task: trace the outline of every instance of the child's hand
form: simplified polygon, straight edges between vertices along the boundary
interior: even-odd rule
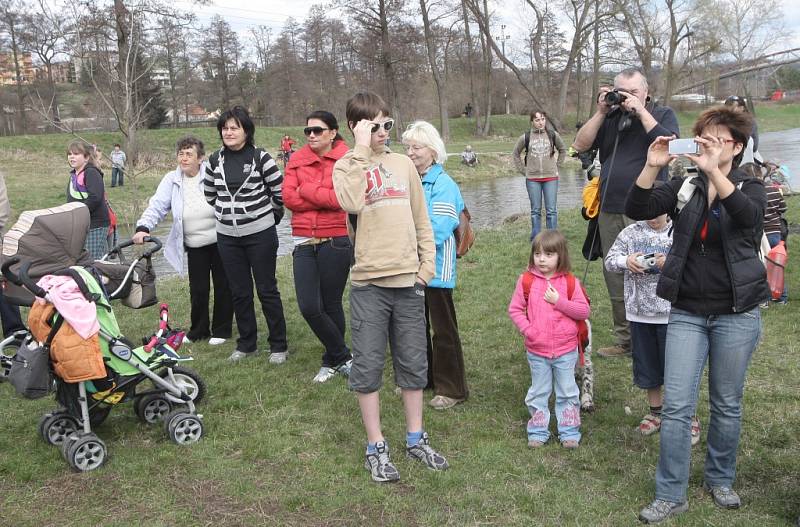
[[[557,290],[548,282],[548,286],[545,292],[544,297],[545,301],[554,305],[556,304],[559,298],[559,294]]]
[[[656,265],[660,271],[661,270],[662,270],[666,260],[666,255],[662,253],[656,253]]]
[[[646,268],[639,264],[637,260],[638,257],[643,255],[645,253],[639,252],[629,254],[626,260],[626,264],[627,268],[630,272],[635,273],[641,274],[645,272]]]

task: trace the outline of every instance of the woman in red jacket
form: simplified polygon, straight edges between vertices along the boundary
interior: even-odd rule
[[[342,303],[342,297],[348,277],[351,260],[352,246],[347,230],[347,215],[340,207],[333,189],[332,174],[334,164],[349,150],[338,130],[338,123],[333,114],[325,111],[315,111],[308,116],[304,132],[308,143],[293,154],[285,171],[283,186],[284,205],[292,211],[291,225],[294,244],[293,260],[296,295],[301,313],[317,337],[325,347],[321,368],[312,381],[321,383],[328,381],[336,374],[349,375],[352,357],[345,343],[345,318]]]

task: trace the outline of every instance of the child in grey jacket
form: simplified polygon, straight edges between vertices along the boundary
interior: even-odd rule
[[[656,295],[656,288],[667,254],[671,247],[671,224],[666,214],[650,220],[636,222],[621,231],[605,258],[605,268],[611,272],[624,273],[624,293],[626,317],[630,324],[633,361],[633,381],[636,386],[646,390],[650,411],[640,422],[638,429],[644,436],[660,431],[666,335],[671,304]]]

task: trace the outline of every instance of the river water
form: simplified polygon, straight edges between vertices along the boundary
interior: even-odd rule
[[[464,184],[461,189],[464,200],[471,213],[473,224],[478,228],[486,228],[498,226],[508,216],[520,213],[530,214],[530,206],[525,185],[525,179],[521,177],[502,177]],[[764,159],[788,166],[794,178],[791,182],[793,188],[800,189],[800,128],[785,131],[762,133],[760,137],[759,149]],[[586,180],[583,171],[573,165],[561,168],[558,196],[558,209],[565,209],[578,206],[581,202],[582,190]],[[293,246],[288,216],[277,228],[280,242],[278,255],[286,255],[291,253]],[[153,258],[158,276],[176,274],[173,268],[163,259],[163,254],[159,253]],[[153,233],[165,240],[172,223],[164,221]]]

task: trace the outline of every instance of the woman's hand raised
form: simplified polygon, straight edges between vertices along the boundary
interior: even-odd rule
[[[668,165],[671,160],[677,157],[669,154],[669,149],[668,145],[671,140],[675,139],[674,135],[670,136],[658,136],[648,149],[646,165],[650,167],[659,169]]]

